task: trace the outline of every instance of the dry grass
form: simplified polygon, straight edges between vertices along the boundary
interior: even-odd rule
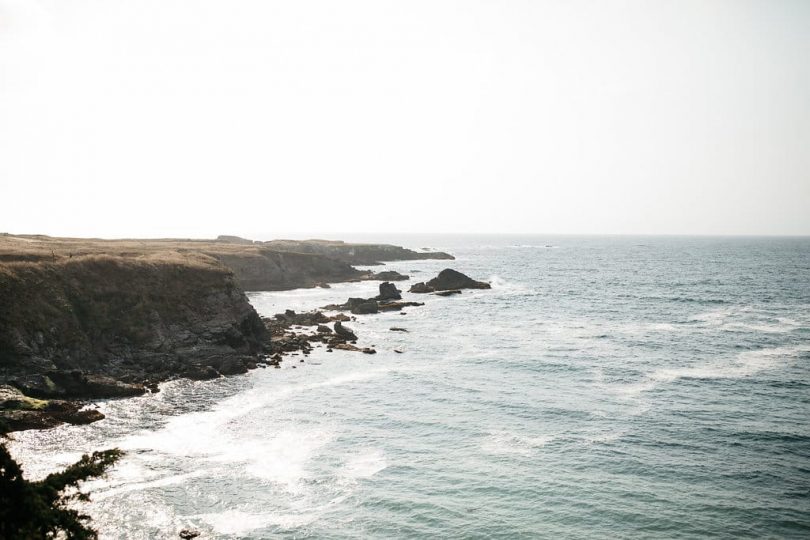
[[[19,268],[26,265],[48,263],[58,265],[97,261],[113,262],[117,260],[122,262],[158,265],[172,265],[198,267],[219,267],[222,265],[214,258],[220,255],[247,254],[258,254],[261,248],[257,246],[222,243],[211,241],[187,240],[112,240],[65,238],[58,238],[43,236],[22,236],[0,235],[0,273],[5,268]]]

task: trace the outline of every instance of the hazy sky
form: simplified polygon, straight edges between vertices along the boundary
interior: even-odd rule
[[[279,235],[293,231],[749,234],[810,234],[810,3],[806,1],[484,1],[52,0],[0,0],[0,231],[62,235],[143,236]]]

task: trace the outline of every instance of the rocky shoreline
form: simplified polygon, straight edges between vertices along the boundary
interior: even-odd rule
[[[286,356],[308,356],[315,347],[375,354],[374,347],[358,345],[358,336],[345,324],[355,316],[424,305],[419,302],[402,302],[400,290],[390,281],[409,279],[395,272],[363,273],[362,279],[388,279],[379,285],[380,295],[367,299],[349,299],[345,304],[325,306],[332,314],[321,311],[298,313],[289,310],[270,318],[260,318],[245,296],[235,270],[203,251],[182,251],[174,241],[139,241],[149,245],[132,254],[71,253],[42,257],[42,246],[35,242],[35,249],[18,249],[16,258],[11,256],[7,238],[0,236],[0,432],[48,428],[62,423],[85,424],[104,418],[99,411],[85,406],[90,400],[129,397],[159,391],[158,383],[178,377],[201,380],[243,373],[260,367],[279,367]],[[365,262],[373,255],[417,257],[420,253],[365,246],[357,259]],[[343,259],[351,257],[350,244],[329,243],[329,250],[343,249]],[[173,243],[175,251],[155,252],[155,244]],[[278,252],[274,256],[297,261],[295,252]],[[254,248],[253,244],[224,243],[229,246]],[[348,263],[330,259],[324,264],[341,266]],[[307,257],[327,258],[321,253],[307,253]],[[346,281],[344,273],[335,281]],[[76,248],[77,241],[65,242]],[[452,257],[443,254],[431,258]]]

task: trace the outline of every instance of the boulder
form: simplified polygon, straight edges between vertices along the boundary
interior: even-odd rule
[[[445,269],[440,272],[438,276],[425,283],[418,283],[411,287],[410,292],[419,293],[425,293],[439,291],[445,291],[463,289],[490,289],[491,285],[488,283],[474,280],[462,273],[451,269]]]
[[[415,293],[426,293],[433,292],[432,288],[427,286],[424,282],[419,282],[411,286],[408,292]]]
[[[379,311],[398,311],[406,307],[419,306],[423,306],[425,303],[415,302],[392,302],[388,303],[382,303],[378,305]]]
[[[434,293],[435,295],[444,297],[458,294],[462,294],[462,291],[457,289],[450,289],[452,290],[442,291],[438,291]]]
[[[334,324],[334,331],[337,336],[346,340],[353,341],[357,340],[356,334],[350,329],[342,325],[341,321],[336,321]]]
[[[402,281],[410,279],[408,275],[405,275],[395,271],[383,271],[381,272],[375,273],[370,276],[370,279],[376,280],[391,281]]]
[[[378,312],[378,305],[376,301],[370,299],[370,300],[364,302],[356,305],[351,309],[351,313],[356,314],[373,314]]]
[[[190,367],[183,375],[188,379],[201,381],[215,379],[220,377],[220,373],[214,368],[210,366],[202,366],[196,365]]]
[[[380,301],[395,300],[401,300],[401,291],[392,283],[386,281],[379,285],[379,295],[375,298]]]
[[[133,384],[121,382],[106,376],[98,375],[88,375],[79,370],[53,370],[43,374],[33,375],[14,381],[15,385],[27,395],[34,397],[46,399],[53,398],[85,398],[96,399],[137,396],[146,393],[146,388],[141,384]]]

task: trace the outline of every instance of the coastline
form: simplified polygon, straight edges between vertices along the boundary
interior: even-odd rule
[[[260,318],[245,295],[245,283],[259,290],[288,290],[351,281],[377,280],[396,289],[388,280],[402,281],[410,278],[397,272],[357,270],[352,264],[383,264],[383,260],[453,259],[452,255],[434,251],[418,252],[387,244],[353,244],[329,241],[286,241],[256,242],[229,236],[212,241],[168,240],[106,240],[0,235],[0,323],[0,389],[4,390],[0,413],[0,432],[48,428],[65,422],[81,424],[100,420],[104,416],[85,407],[91,400],[135,396],[159,391],[158,383],[177,378],[201,380],[243,373],[258,367],[277,366],[286,354],[310,354],[313,342],[327,347],[374,354],[373,348],[357,346],[357,337],[350,330],[341,336],[341,323],[354,318],[341,313],[329,317],[318,311],[301,315],[288,311],[273,318]],[[406,305],[389,300],[381,309],[400,309]],[[314,333],[292,331],[306,326],[317,326]],[[346,305],[347,312],[360,313]],[[323,323],[335,323],[334,330]]]

